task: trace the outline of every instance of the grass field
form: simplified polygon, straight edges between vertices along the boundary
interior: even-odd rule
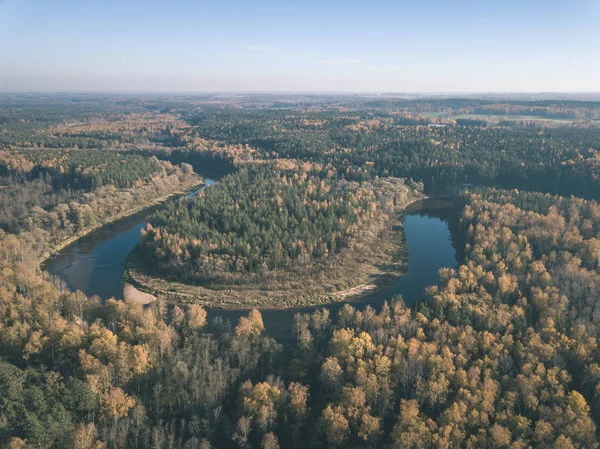
[[[545,122],[561,124],[570,124],[575,121],[571,119],[555,118],[549,118],[537,116],[518,115],[482,114],[448,114],[441,112],[428,112],[418,114],[424,117],[435,118],[450,119],[454,120],[459,119],[468,119],[485,120],[489,122],[497,123],[501,121],[515,121],[519,122],[526,121]]]

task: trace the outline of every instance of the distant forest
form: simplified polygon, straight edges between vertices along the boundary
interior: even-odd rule
[[[194,118],[195,132],[200,138],[217,140],[239,145],[246,144],[258,151],[263,158],[291,158],[327,164],[347,179],[361,180],[379,176],[407,177],[424,183],[427,190],[442,193],[447,187],[462,183],[528,189],[550,193],[599,199],[598,179],[600,175],[598,128],[567,126],[549,127],[509,126],[479,127],[480,121],[467,121],[469,126],[461,125],[459,120],[452,126],[436,127],[404,125],[405,116],[391,113],[360,111],[350,114],[326,112],[302,114],[286,114],[275,111],[261,111],[253,115],[250,111],[210,111]]]

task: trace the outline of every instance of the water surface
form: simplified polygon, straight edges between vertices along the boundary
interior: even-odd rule
[[[70,289],[83,291],[88,296],[96,295],[105,300],[112,298],[122,299],[124,287],[124,264],[128,255],[140,242],[140,231],[146,226],[147,218],[161,205],[159,205],[106,225],[82,237],[45,262],[44,267],[51,275],[57,276],[64,280]],[[197,193],[203,188],[214,183],[211,179],[206,179],[204,186],[186,195],[187,199]]]
[[[406,272],[386,287],[364,295],[353,300],[317,306],[276,310],[269,309],[261,310],[263,321],[268,332],[278,340],[283,341],[293,338],[292,332],[293,318],[296,313],[311,313],[315,310],[325,308],[329,309],[333,318],[346,302],[360,310],[368,305],[379,310],[385,301],[389,301],[397,295],[401,295],[407,305],[411,306],[414,302],[423,298],[426,286],[439,285],[439,268],[457,268],[457,252],[451,236],[450,228],[458,219],[458,203],[453,200],[426,199],[415,203],[406,211],[403,221],[404,232],[408,250],[408,266]],[[230,310],[208,309],[208,320],[220,316],[229,319],[234,323],[249,312],[242,310]]]
[[[367,294],[351,302],[353,306],[360,308],[370,305],[376,309],[396,295],[401,295],[409,306],[422,298],[425,288],[439,283],[438,270],[443,267],[457,267],[457,254],[451,236],[450,227],[455,219],[457,206],[452,200],[427,199],[413,204],[405,213],[403,223],[408,252],[408,267],[406,272],[387,287]],[[147,217],[153,210],[148,210],[103,227],[87,235],[65,248],[56,256],[47,261],[45,268],[48,272],[63,279],[72,290],[80,290],[90,296],[97,295],[104,299],[123,297],[124,279],[124,263],[128,255],[140,242],[140,230],[145,227]],[[322,307],[329,308],[334,316],[344,303],[334,303],[323,306],[298,309],[272,310],[261,311],[268,332],[280,340],[290,337],[294,314],[300,311],[307,313]],[[220,316],[235,322],[241,316],[247,315],[247,311],[232,311],[216,309],[208,309],[208,319]]]

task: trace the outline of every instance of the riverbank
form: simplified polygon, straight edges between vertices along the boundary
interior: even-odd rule
[[[405,253],[399,258],[405,260],[403,265],[394,276],[382,279],[379,287],[371,282],[349,286],[316,298],[307,298],[303,301],[284,291],[288,299],[295,299],[297,304],[264,307],[260,305],[269,332],[282,333],[287,337],[293,323],[293,313],[324,307],[336,312],[345,302],[360,306],[369,305],[376,307],[400,294],[408,305],[421,298],[426,286],[439,284],[438,270],[442,267],[457,267],[457,250],[460,245],[451,229],[456,227],[459,214],[457,201],[450,199],[433,198],[414,202],[406,206],[402,217],[395,217],[402,221],[401,238]],[[62,251],[59,257],[51,259],[43,267],[47,272],[65,281],[71,290],[80,290],[89,296],[96,295],[105,300],[112,298],[123,299],[126,286],[123,278],[124,266],[133,249],[140,243],[140,230],[144,225],[146,216],[142,213],[115,222],[88,235]],[[230,304],[226,307],[213,308],[209,305],[207,309],[211,317],[224,317],[234,322],[247,313],[248,306]],[[128,295],[134,302],[144,302],[155,299],[138,293],[130,289],[128,293],[134,292],[135,298]],[[194,302],[194,298],[185,298],[180,302]],[[220,291],[222,297],[228,292]],[[327,278],[323,284],[331,281]]]
[[[290,273],[272,271],[263,276],[259,282],[248,283],[222,288],[209,288],[172,281],[155,276],[148,272],[138,248],[134,249],[127,259],[125,265],[125,281],[139,290],[174,302],[199,304],[208,308],[229,309],[247,309],[251,308],[276,309],[321,305],[349,300],[385,287],[399,278],[406,270],[408,262],[408,254],[403,231],[402,222],[406,208],[427,197],[420,195],[404,205],[387,221],[382,232],[357,244],[350,253],[329,263],[315,266],[307,273],[298,273],[297,278],[290,277]]]
[[[38,260],[38,264],[42,265],[52,257],[59,253],[65,248],[87,235],[117,221],[158,206],[176,197],[187,195],[203,186],[205,182],[204,178],[197,176],[179,188],[167,194],[156,198],[146,203],[133,207],[114,215],[91,226],[87,227],[83,230],[63,240],[44,253]]]

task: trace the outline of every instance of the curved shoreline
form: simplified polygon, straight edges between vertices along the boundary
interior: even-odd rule
[[[48,250],[38,259],[38,263],[42,268],[47,261],[58,254],[65,248],[91,233],[120,220],[160,205],[165,202],[175,197],[184,196],[205,185],[205,179],[201,179],[200,182],[189,185],[184,188],[178,190],[154,199],[148,203],[131,208],[112,216],[108,219],[87,228],[69,237]]]
[[[398,280],[406,271],[408,262],[408,253],[402,224],[408,207],[418,202],[431,198],[424,195],[410,201],[399,209],[395,218],[390,221],[382,241],[374,248],[366,245],[373,252],[368,259],[383,257],[392,246],[397,254],[382,268],[375,267],[377,260],[369,264],[363,264],[359,275],[360,281],[350,287],[331,292],[326,291],[326,286],[333,283],[321,283],[312,287],[303,283],[306,279],[295,280],[292,284],[303,284],[292,288],[288,285],[278,290],[257,288],[257,284],[241,286],[242,290],[234,288],[212,289],[151,276],[144,273],[136,254],[136,248],[130,253],[125,262],[125,282],[131,285],[141,292],[152,295],[165,297],[168,301],[178,303],[194,303],[213,310],[241,311],[256,308],[263,310],[281,310],[325,305],[356,300],[367,294],[372,294],[384,289],[391,283]]]
[[[212,289],[173,282],[146,274],[142,262],[138,273],[133,260],[136,251],[127,252],[119,262],[124,265],[119,274],[120,281],[131,286],[131,291],[137,291],[137,295],[147,301],[149,297],[158,295],[174,303],[195,303],[215,311],[242,311],[254,308],[271,311],[332,305],[348,302],[354,303],[363,301],[384,292],[402,279],[408,270],[408,246],[403,225],[406,218],[411,215],[427,215],[432,211],[453,208],[454,196],[427,196],[422,194],[415,198],[408,199],[406,204],[399,206],[395,213],[388,215],[388,223],[373,240],[363,241],[354,251],[327,265],[313,266],[310,273],[299,271],[296,276],[286,269],[245,283],[218,286]],[[181,196],[197,189],[206,183],[195,183],[188,187],[158,198],[142,206],[130,209],[112,217],[108,222],[86,229],[85,233],[62,243],[61,249],[73,244],[95,231],[102,233],[102,228],[140,214],[136,221],[142,223],[145,219],[141,212],[154,208],[174,197]],[[124,289],[110,295],[124,300]],[[341,261],[347,258],[350,262],[345,266]],[[437,213],[433,212],[433,217],[437,217]],[[48,265],[42,265],[46,271]]]

